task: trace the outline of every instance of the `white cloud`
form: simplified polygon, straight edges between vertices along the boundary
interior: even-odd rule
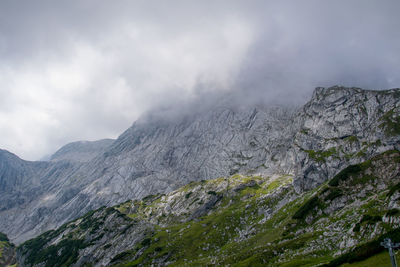
[[[50,153],[67,142],[82,139],[92,140],[109,137],[115,138],[124,130],[141,114],[156,106],[166,102],[182,101],[194,95],[198,81],[202,80],[215,84],[220,88],[229,89],[253,38],[252,28],[245,22],[229,18],[218,25],[210,22],[190,30],[169,32],[162,24],[151,23],[142,25],[123,20],[94,42],[93,39],[67,36],[64,44],[55,51],[40,49],[40,52],[15,64],[0,64],[0,87],[6,96],[0,109],[0,147],[7,149],[27,159],[37,159],[43,155]]]

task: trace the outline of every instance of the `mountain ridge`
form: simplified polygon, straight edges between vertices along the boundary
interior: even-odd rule
[[[0,211],[0,231],[6,232],[13,242],[19,243],[47,230],[55,228],[82,215],[86,212],[104,205],[109,206],[131,199],[138,199],[149,194],[169,192],[189,182],[232,175],[236,173],[261,175],[288,174],[294,176],[294,185],[297,192],[309,190],[318,186],[348,165],[359,163],[379,153],[399,147],[399,135],[396,127],[392,125],[398,120],[400,112],[399,102],[400,88],[383,91],[368,91],[357,88],[346,88],[337,86],[328,88],[317,88],[309,102],[300,108],[276,107],[216,107],[203,113],[193,115],[180,121],[166,120],[144,120],[136,122],[119,137],[105,150],[86,162],[74,162],[66,160],[41,163],[37,177],[44,186],[27,201],[10,209]],[[32,187],[20,191],[21,196],[39,189]]]

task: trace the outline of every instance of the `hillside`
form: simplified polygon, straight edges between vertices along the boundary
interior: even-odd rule
[[[252,176],[234,175],[230,177],[194,182],[168,194],[149,195],[141,200],[128,201],[109,208],[103,207],[65,225],[54,231],[50,231],[24,243],[18,249],[18,257],[23,265],[59,266],[66,265],[82,266],[88,264],[95,266],[207,266],[212,265],[229,266],[338,266],[342,264],[362,261],[379,262],[387,260],[379,243],[385,236],[400,242],[400,151],[392,150],[378,155],[364,162],[345,168],[326,182],[310,191],[297,194],[292,182],[293,176]]]
[[[139,199],[149,194],[168,193],[190,182],[230,176],[235,174],[267,176],[282,175],[293,176],[294,190],[298,193],[314,189],[345,167],[362,162],[382,152],[400,148],[400,89],[375,91],[335,86],[330,88],[317,88],[308,103],[301,107],[271,106],[244,106],[224,102],[204,111],[175,118],[165,118],[157,116],[149,116],[139,119],[115,141],[89,151],[98,151],[83,160],[72,161],[69,157],[80,154],[82,146],[68,145],[59,151],[59,155],[71,155],[52,162],[27,162],[15,157],[12,162],[7,160],[1,161],[0,184],[12,185],[12,190],[4,189],[1,198],[3,205],[0,211],[0,231],[5,232],[14,243],[18,244],[41,233],[59,226],[101,206],[110,206],[132,199]]]

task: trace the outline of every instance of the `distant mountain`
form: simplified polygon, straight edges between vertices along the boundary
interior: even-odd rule
[[[49,161],[58,161],[65,160],[81,162],[87,162],[91,160],[102,153],[106,151],[107,149],[115,140],[111,139],[104,139],[97,141],[79,141],[67,144],[61,148],[51,156],[50,155]]]
[[[177,190],[167,194],[150,195],[141,200],[128,201],[113,207],[102,207],[66,224],[54,231],[50,231],[24,243],[18,249],[18,257],[22,266],[123,266],[327,266],[340,266],[347,263],[360,262],[358,266],[390,266],[389,255],[380,244],[387,236],[396,242],[400,241],[400,151],[390,150],[361,163],[349,166],[323,184],[308,192],[296,193],[292,183],[293,177],[288,175],[278,176],[249,176],[237,175],[191,183]]]
[[[239,106],[232,104],[217,105],[205,111],[175,119],[143,118],[137,121],[114,142],[95,142],[87,146],[79,143],[66,146],[54,155],[51,162],[26,162],[17,158],[1,160],[0,176],[5,192],[12,186],[13,190],[0,198],[5,204],[0,212],[0,231],[6,232],[13,242],[19,243],[47,230],[55,228],[101,206],[111,206],[130,199],[138,199],[150,194],[169,192],[190,182],[229,176],[237,173],[248,175],[293,175],[296,193],[315,188],[347,166],[362,162],[382,152],[400,148],[400,89],[373,91],[335,86],[330,88],[316,88],[310,101],[302,107],[268,106]]]

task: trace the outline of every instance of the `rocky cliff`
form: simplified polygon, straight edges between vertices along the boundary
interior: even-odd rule
[[[378,153],[391,149],[400,149],[400,90],[396,89],[380,91],[364,90],[357,88],[336,87],[327,88],[316,88],[311,99],[302,109],[295,118],[300,121],[301,128],[295,135],[292,146],[293,152],[296,156],[295,186],[299,190],[307,190],[313,188],[325,181],[327,177],[331,177],[339,171],[350,164],[355,164],[363,161]]]
[[[104,205],[109,206],[131,199],[137,199],[150,194],[169,192],[189,182],[228,176],[237,173],[249,175],[293,175],[295,188],[298,193],[316,187],[350,164],[356,164],[384,151],[399,148],[400,128],[400,90],[368,91],[356,88],[333,87],[316,89],[310,101],[302,107],[266,106],[250,106],[219,105],[209,110],[175,119],[151,118],[137,121],[115,141],[99,150],[87,160],[72,161],[74,149],[62,154],[71,156],[64,159],[55,155],[53,162],[31,163],[16,159],[23,168],[15,167],[16,174],[9,175],[9,161],[3,161],[1,184],[10,184],[18,180],[28,181],[13,187],[18,196],[30,200],[4,207],[0,214],[0,231],[6,232],[14,242],[19,243],[48,229],[52,229],[89,211]],[[13,199],[16,194],[12,193],[3,199]]]

